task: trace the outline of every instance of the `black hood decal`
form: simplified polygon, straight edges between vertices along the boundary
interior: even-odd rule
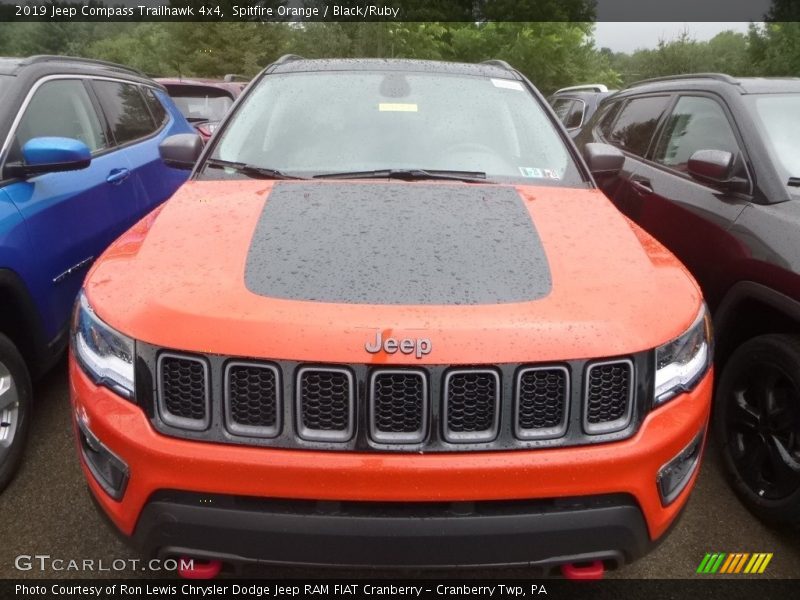
[[[246,263],[245,282],[249,291],[268,297],[338,303],[423,305],[473,305],[531,301],[547,295],[551,288],[550,270],[539,236],[516,189],[493,185],[463,185],[336,183],[284,183],[275,183],[256,228]]]

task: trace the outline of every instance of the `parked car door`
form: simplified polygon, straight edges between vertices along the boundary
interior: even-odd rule
[[[715,307],[722,293],[734,282],[729,281],[730,265],[746,251],[730,232],[735,220],[750,201],[749,185],[741,184],[736,192],[724,185],[702,183],[688,173],[688,160],[697,150],[721,150],[729,152],[736,158],[736,177],[749,182],[738,134],[721,102],[712,95],[680,95],[672,107],[648,153],[647,158],[638,162],[630,184],[629,214],[645,229],[675,253],[693,273],[705,290],[710,304]]]
[[[88,267],[114,238],[119,222],[117,206],[120,198],[132,194],[132,182],[124,177],[128,164],[123,154],[114,148],[101,115],[97,111],[85,81],[78,76],[46,80],[34,92],[15,131],[7,162],[20,161],[23,145],[33,137],[54,136],[78,139],[87,145],[92,153],[92,162],[88,168],[77,171],[44,174],[14,181],[4,188],[24,219],[39,268],[32,271],[32,295],[37,298],[48,298],[48,305],[40,307],[49,339],[53,338],[66,324],[74,301]]]
[[[647,153],[654,135],[670,101],[671,97],[667,94],[622,99],[605,107],[599,116],[595,130],[580,134],[578,143],[582,144],[588,141],[604,141],[617,147],[624,152],[626,159],[622,170],[617,177],[597,181],[601,188],[614,202],[621,211],[635,221],[639,220],[642,204],[642,195],[636,185],[642,159]]]
[[[149,90],[137,84],[112,80],[94,79],[91,83],[110,127],[111,133],[117,145],[123,149],[131,182],[130,193],[117,199],[121,217],[116,229],[116,237],[128,229],[144,215],[166,199],[186,179],[187,173],[166,167],[159,157],[158,146],[164,136],[158,134],[163,132],[169,119],[166,111]],[[187,123],[182,132],[191,131]]]

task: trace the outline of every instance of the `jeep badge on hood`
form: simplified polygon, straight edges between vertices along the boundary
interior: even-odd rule
[[[366,342],[365,347],[366,351],[372,354],[376,354],[382,350],[389,354],[395,354],[399,349],[402,354],[414,354],[417,359],[420,359],[431,352],[432,348],[431,340],[424,338],[405,338],[401,340],[390,337],[383,341],[381,331],[377,330],[374,343]]]

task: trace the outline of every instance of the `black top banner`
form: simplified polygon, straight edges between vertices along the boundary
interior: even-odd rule
[[[800,0],[480,0],[134,0],[89,0],[79,1],[25,0],[0,0],[0,21],[118,21],[283,22],[368,21],[429,22],[520,22],[543,21],[577,22],[596,21],[619,22],[725,22],[800,21]]]

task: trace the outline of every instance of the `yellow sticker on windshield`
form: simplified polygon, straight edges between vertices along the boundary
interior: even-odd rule
[[[379,111],[384,112],[418,112],[418,105],[415,103],[379,103]]]

